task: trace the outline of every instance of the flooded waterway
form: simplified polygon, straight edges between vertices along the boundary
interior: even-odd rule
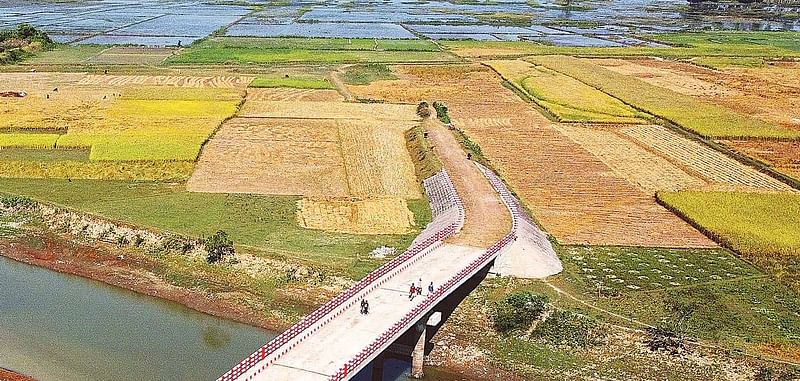
[[[261,329],[229,321],[194,311],[178,304],[139,294],[91,280],[63,274],[0,257],[0,366],[31,376],[41,381],[102,380],[212,380],[276,335]]]

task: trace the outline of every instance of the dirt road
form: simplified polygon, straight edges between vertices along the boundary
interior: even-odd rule
[[[423,122],[424,128],[429,134],[429,138],[434,147],[435,152],[442,162],[444,168],[448,171],[457,191],[463,202],[466,213],[465,224],[459,235],[447,241],[454,244],[482,247],[487,247],[493,244],[510,231],[511,227],[511,217],[497,194],[472,161],[468,160],[464,151],[451,132],[437,119],[430,117]]]

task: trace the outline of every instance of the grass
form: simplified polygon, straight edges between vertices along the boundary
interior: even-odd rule
[[[735,49],[741,51],[741,56],[747,56],[749,51],[764,48],[784,49],[788,51],[800,52],[800,32],[764,32],[760,31],[750,32],[720,31],[713,32],[697,32],[648,35],[649,39],[677,46],[687,47],[697,47],[705,49],[712,49],[716,47],[724,47],[728,49]]]
[[[793,139],[800,138],[800,131],[783,128],[774,125],[689,96],[680,94],[670,90],[652,85],[635,78],[613,72],[581,59],[563,56],[543,56],[528,58],[531,62],[565,74],[611,95],[642,110],[670,121],[707,138],[748,138]]]
[[[745,255],[765,256],[800,256],[800,193],[764,193],[687,191],[685,192],[659,192],[657,196],[660,201],[697,226],[718,241]]]
[[[599,290],[606,294],[616,294],[630,291],[659,289],[684,286],[701,283],[755,276],[760,274],[754,267],[738,259],[726,250],[633,248],[619,247],[591,247],[572,246],[564,248],[561,258],[572,273],[579,274],[586,290]]]
[[[717,69],[721,69],[733,67],[743,67],[752,68],[765,66],[767,61],[763,58],[757,57],[700,57],[692,59],[691,62],[697,65],[709,67]]]
[[[432,42],[424,40],[377,40],[377,50],[374,40],[354,39],[351,45],[347,39],[296,39],[274,38],[239,38],[221,37],[208,39],[193,45],[167,60],[168,64],[268,64],[291,63],[358,63],[381,62],[427,62],[454,61],[455,57],[439,50]]]
[[[286,88],[309,89],[335,89],[335,87],[328,79],[296,77],[258,77],[251,82],[249,86],[255,88],[277,88],[282,87]]]
[[[787,58],[800,56],[800,51],[789,41],[800,38],[796,32],[767,32],[780,37],[765,41],[749,41],[742,39],[739,43],[727,42],[719,43],[709,40],[699,39],[695,41],[676,37],[687,46],[669,47],[564,47],[533,44],[525,41],[471,41],[467,40],[451,41],[439,41],[445,48],[460,56],[473,57],[495,57],[533,55],[568,55],[586,57],[648,57],[681,58],[704,57],[744,57]],[[665,34],[655,38],[669,39],[671,35]]]
[[[366,64],[364,65],[354,65],[343,69],[342,78],[344,82],[350,85],[366,85],[374,81],[385,80],[392,80],[397,78],[387,66],[383,64]]]
[[[89,161],[89,151],[80,149],[61,150],[45,149],[13,148],[0,149],[0,161],[21,161],[44,162],[74,161],[83,162]]]
[[[59,134],[45,134],[23,133],[0,133],[0,147],[40,148],[53,148],[56,146],[56,142],[60,136]]]
[[[638,117],[643,115],[621,101],[606,94],[573,78],[541,66],[535,66],[524,61],[488,61],[487,64],[500,73],[502,77],[515,86],[538,104],[557,117],[561,122],[631,123],[642,122]]]
[[[79,64],[84,63],[93,57],[99,54],[109,48],[107,46],[97,45],[60,45],[52,50],[41,52],[23,62],[26,65],[49,65],[72,64]]]
[[[112,219],[139,226],[164,230],[191,236],[209,235],[220,229],[228,232],[236,244],[250,246],[261,255],[279,259],[288,257],[315,268],[327,269],[335,273],[357,279],[377,267],[382,261],[369,258],[366,254],[376,247],[384,245],[405,248],[419,231],[407,235],[385,236],[370,236],[339,234],[303,229],[296,223],[295,212],[298,197],[212,194],[186,192],[180,184],[79,180],[72,181],[37,179],[0,179],[0,191],[21,195],[96,214]],[[417,227],[424,227],[431,218],[425,201],[411,200],[408,207],[415,213]]]

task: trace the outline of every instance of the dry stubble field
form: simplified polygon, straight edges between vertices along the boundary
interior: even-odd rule
[[[657,204],[653,196],[614,171],[590,152],[557,130],[549,121],[509,90],[501,86],[499,78],[487,68],[476,65],[449,67],[396,66],[392,68],[399,79],[349,87],[357,96],[396,102],[445,101],[456,126],[464,130],[471,139],[480,145],[484,154],[523,199],[546,229],[563,243],[582,244],[687,247],[712,247],[714,243],[673,214]]]
[[[187,185],[189,191],[305,196],[298,204],[298,222],[304,227],[349,233],[370,234],[405,234],[414,224],[405,200],[422,198],[414,170],[414,164],[407,149],[404,133],[418,123],[414,107],[405,105],[346,103],[335,93],[339,101],[334,101],[330,90],[303,90],[303,100],[297,100],[299,92],[282,89],[251,89],[239,116],[228,121],[206,145],[195,170]]]

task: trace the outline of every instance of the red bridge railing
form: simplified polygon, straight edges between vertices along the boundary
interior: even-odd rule
[[[416,243],[403,253],[380,267],[342,293],[338,295],[260,348],[217,379],[217,381],[234,381],[261,363],[259,367],[245,379],[250,380],[318,330],[337,317],[343,312],[354,305],[359,298],[355,296],[368,293],[380,286],[395,274],[402,271],[431,251],[447,238],[456,234],[463,225],[465,216],[463,205],[456,192],[445,171],[444,176],[447,183],[447,190],[454,199],[458,214],[456,220],[447,225],[420,242]]]

